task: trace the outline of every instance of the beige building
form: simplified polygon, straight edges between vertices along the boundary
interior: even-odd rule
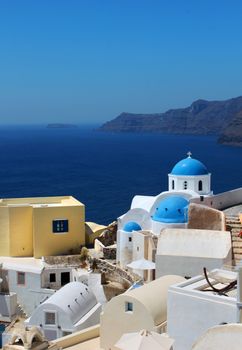
[[[55,255],[66,253],[79,249],[80,245],[85,243],[85,209],[84,205],[74,198],[70,196],[64,196],[62,197],[47,197],[4,199],[0,199],[0,256],[34,256],[36,259],[42,256]]]
[[[142,329],[153,331],[160,333],[164,332],[166,327],[167,311],[167,295],[169,286],[185,280],[181,276],[169,275],[158,279],[138,288],[129,291],[114,298],[106,304],[100,318],[100,345],[103,350],[112,350],[117,349],[114,345],[124,333],[140,331]]]
[[[95,238],[99,237],[102,233],[107,227],[107,226],[96,224],[98,223],[90,222],[86,222],[85,225],[85,238],[86,244],[93,244],[95,239]]]

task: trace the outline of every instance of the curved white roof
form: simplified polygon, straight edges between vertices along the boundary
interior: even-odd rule
[[[241,350],[242,338],[242,324],[235,324],[231,323],[231,324],[218,325],[208,329],[195,343],[192,347],[192,350],[216,349],[223,350],[231,349],[236,350]]]
[[[156,196],[146,196],[136,195],[133,199],[131,204],[131,208],[129,209],[139,208],[143,209],[149,212],[153,204],[156,199]]]
[[[144,305],[151,315],[154,321],[155,325],[160,324],[166,320],[167,316],[167,296],[168,288],[172,285],[181,282],[185,280],[183,277],[175,275],[168,275],[157,279],[153,281],[138,288],[133,289],[118,297],[125,299],[127,295],[141,302]]]
[[[86,285],[80,282],[72,282],[67,284],[59,290],[44,302],[41,306],[46,309],[51,308],[55,306],[63,310],[70,318],[73,324],[74,324],[78,321],[89,311],[98,303],[95,296],[89,289]],[[38,313],[38,308],[36,310]]]

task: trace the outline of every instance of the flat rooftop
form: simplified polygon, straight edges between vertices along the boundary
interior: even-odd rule
[[[212,290],[207,281],[203,275],[201,275],[190,279],[175,286],[175,289],[179,288],[190,293],[190,292],[194,292],[195,294],[199,293],[205,293],[208,297],[209,295],[225,296],[220,294],[219,294]],[[221,289],[229,285],[229,284],[237,279],[237,272],[227,270],[217,269],[208,273],[208,278],[213,287],[217,289]],[[229,298],[236,299],[237,297],[237,288],[236,286],[230,289],[226,294],[226,298],[229,299]]]
[[[73,206],[84,205],[72,196],[56,196],[54,197],[38,197],[22,198],[18,198],[0,199],[0,207],[14,207],[27,206],[31,206],[34,208],[56,207],[65,206]]]
[[[0,256],[0,264],[2,264],[2,268],[8,270],[12,270],[29,272],[36,273],[41,273],[44,267],[44,265],[41,259],[36,259],[32,257],[6,257]]]
[[[238,205],[235,206],[231,207],[230,207],[222,211],[225,213],[225,215],[232,216],[238,216],[241,212],[242,214],[242,204]]]

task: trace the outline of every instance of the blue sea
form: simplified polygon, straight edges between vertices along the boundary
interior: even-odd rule
[[[212,188],[215,193],[221,192],[242,186],[242,148],[224,146],[216,143],[216,137],[210,136],[186,136],[151,134],[115,134],[96,131],[94,127],[84,127],[60,129],[51,129],[44,126],[1,126],[0,131],[0,198],[41,196],[72,195],[86,205],[86,220],[106,224],[112,221],[129,209],[133,196],[137,194],[150,195],[156,195],[161,192],[167,190],[167,175],[178,161],[185,157],[187,152],[191,151],[194,158],[201,160],[212,174]]]

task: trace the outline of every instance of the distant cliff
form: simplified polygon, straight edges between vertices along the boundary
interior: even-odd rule
[[[186,134],[209,135],[221,135],[219,139],[222,143],[229,139],[229,135],[234,133],[237,138],[235,143],[231,137],[230,141],[226,141],[226,143],[235,144],[242,144],[242,140],[239,141],[238,129],[242,127],[242,121],[240,116],[242,111],[242,96],[224,101],[214,101],[198,100],[194,102],[188,108],[172,109],[164,113],[152,114],[141,114],[123,113],[114,119],[104,124],[100,127],[100,131],[121,132],[157,132],[169,134]]]
[[[242,146],[242,111],[238,112],[233,119],[230,121],[222,133],[219,137],[218,141],[221,143],[229,145],[235,145]]]

